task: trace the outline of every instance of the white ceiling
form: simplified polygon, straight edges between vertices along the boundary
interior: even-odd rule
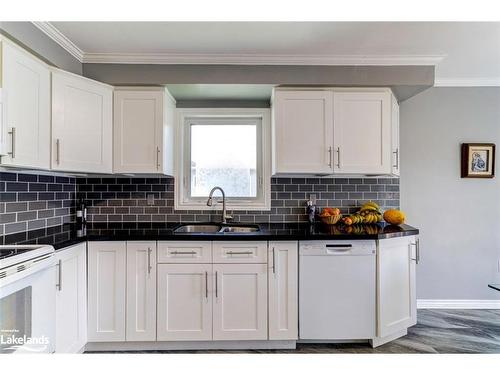
[[[500,22],[490,23],[440,22],[285,22],[60,22],[38,22],[34,23],[85,63],[92,62],[108,63],[219,64],[350,65],[436,65],[436,82],[445,85],[500,85]]]

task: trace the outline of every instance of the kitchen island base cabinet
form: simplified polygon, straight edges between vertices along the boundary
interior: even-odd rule
[[[409,236],[378,241],[377,270],[377,306],[378,312],[377,337],[372,344],[384,343],[384,338],[389,340],[404,335],[408,327],[416,325],[416,269],[418,240],[413,236]]]
[[[269,340],[298,340],[298,243],[295,241],[284,241],[282,242],[269,242],[268,258],[269,262],[268,272],[269,334]]]
[[[88,340],[97,342],[102,341],[106,342],[113,341],[125,341],[126,333],[125,309],[126,305],[126,243],[116,241],[88,242]]]
[[[213,340],[267,340],[268,336],[267,327],[267,264],[214,264],[213,267],[215,288],[213,304]]]
[[[157,341],[195,341],[212,340],[212,264],[158,264],[158,308]]]
[[[138,241],[128,241],[126,244],[127,259],[126,294],[126,341],[156,341],[156,241],[150,241],[142,242]]]
[[[56,353],[77,353],[81,352],[87,341],[87,309],[86,244],[82,243],[68,248],[59,250],[56,255],[57,265],[56,306],[56,338],[55,349]]]

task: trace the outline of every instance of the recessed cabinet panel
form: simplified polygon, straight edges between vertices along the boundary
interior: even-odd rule
[[[416,270],[415,237],[403,237],[401,238],[388,239],[379,241],[379,245],[377,261],[377,269],[378,275],[377,282],[378,328],[377,337],[383,337],[394,334],[411,326],[416,323],[416,305],[415,276]]]
[[[112,87],[101,83],[55,69],[52,74],[52,169],[67,171],[112,173]]]
[[[56,353],[78,353],[85,345],[87,341],[87,283],[86,244],[83,243],[67,249],[59,250],[56,255],[58,262],[57,270],[58,276],[56,295],[56,342],[55,347]]]
[[[158,241],[158,263],[212,263],[212,242],[208,241],[197,241],[193,242],[185,241]]]
[[[284,241],[282,242],[269,242],[269,249],[268,256],[269,260],[268,275],[269,315],[269,340],[294,340],[298,339],[298,243],[295,241]]]
[[[159,264],[158,269],[158,308],[157,341],[173,341],[212,340],[212,265],[202,264]]]
[[[333,93],[329,91],[278,91],[274,92],[273,110],[274,114],[273,123],[273,173],[332,173],[333,119]]]
[[[128,241],[126,245],[127,249],[127,279],[126,292],[127,296],[126,305],[126,341],[156,341],[156,335],[156,241],[150,241],[144,242],[136,241]]]
[[[213,263],[267,263],[267,242],[265,241],[246,242],[242,241],[217,241],[213,243]]]
[[[267,324],[267,266],[263,264],[214,264],[213,268],[214,274],[215,290],[213,310],[213,340],[264,340],[268,339]]]
[[[1,159],[1,165],[46,169],[50,169],[50,71],[47,65],[21,49],[9,43],[0,41],[0,47],[2,47],[0,76],[2,80],[2,96],[3,122],[2,136],[3,144],[1,148],[5,155]]]
[[[338,173],[357,174],[388,174],[392,173],[391,164],[391,97],[389,92],[334,92],[334,151],[334,171]]]
[[[114,173],[158,173],[162,171],[163,151],[162,133],[163,123],[163,91],[114,91]]]
[[[90,342],[111,341],[125,341],[126,325],[125,319],[126,303],[126,242],[88,242],[88,339]]]

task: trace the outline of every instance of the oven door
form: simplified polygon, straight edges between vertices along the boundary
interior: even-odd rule
[[[55,287],[56,277],[55,257],[51,257],[40,264],[33,270],[27,270],[14,275],[11,282],[7,279],[2,280],[0,287],[0,353],[53,353],[55,346],[55,301],[56,291]],[[21,277],[22,272],[27,274]]]

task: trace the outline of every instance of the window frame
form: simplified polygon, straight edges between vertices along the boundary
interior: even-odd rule
[[[207,197],[190,198],[190,158],[191,154],[190,133],[191,125],[195,124],[201,120],[213,120],[220,119],[241,121],[247,119],[260,119],[260,132],[257,133],[257,164],[256,169],[257,185],[257,197],[248,199],[227,197],[226,202],[228,210],[242,210],[251,211],[270,210],[271,197],[270,186],[271,157],[270,152],[270,108],[188,108],[184,109],[177,109],[177,128],[176,169],[174,196],[174,209],[179,210],[210,210],[206,205]],[[214,206],[215,210],[220,208]]]

